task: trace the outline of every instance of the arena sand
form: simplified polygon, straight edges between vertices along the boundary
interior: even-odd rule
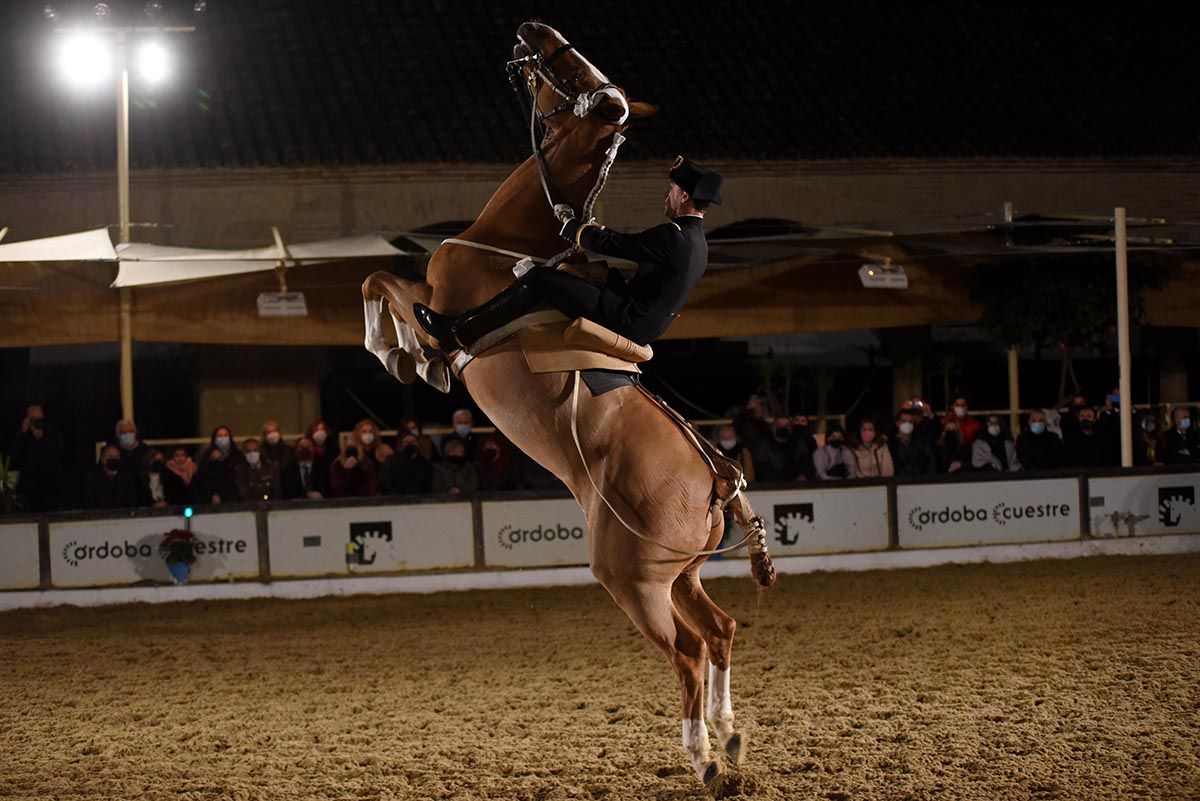
[[[8,799],[705,799],[680,747],[676,680],[669,669],[598,587],[293,601],[217,602],[12,612],[0,616],[0,795]],[[710,593],[740,620],[733,674],[735,709],[752,742],[747,764],[711,791],[720,797],[767,799],[1192,799],[1200,797],[1200,557],[1098,559],[889,572],[787,576],[760,606],[750,579],[710,581]]]

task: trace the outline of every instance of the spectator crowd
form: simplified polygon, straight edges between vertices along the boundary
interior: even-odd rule
[[[715,429],[713,440],[722,453],[742,464],[748,482],[834,481],[847,479],[976,472],[999,472],[1116,467],[1121,465],[1119,397],[1115,389],[1098,409],[1078,395],[1066,411],[1049,408],[1028,412],[1021,432],[1009,432],[1008,415],[973,415],[966,397],[955,398],[948,412],[940,416],[918,396],[906,401],[886,427],[867,417],[846,429],[837,423],[829,423],[819,444],[806,415],[766,417],[763,399],[755,395],[733,416],[732,423]],[[1151,410],[1137,410],[1134,415],[1134,466],[1200,463],[1200,436],[1192,426],[1191,410],[1177,406],[1164,421]]]
[[[120,420],[79,492],[63,491],[64,440],[39,405],[30,406],[9,447],[9,469],[19,472],[18,494],[25,512],[44,512],[64,508],[64,498],[80,498],[83,508],[157,507],[302,499],[443,494],[470,496],[480,492],[561,489],[561,482],[497,433],[478,434],[470,410],[455,411],[450,432],[434,439],[416,419],[404,419],[393,442],[386,442],[374,421],[360,420],[342,447],[325,421],[317,420],[292,442],[286,442],[276,421],[266,420],[257,436],[238,440],[229,426],[217,426],[204,446],[193,452],[184,446],[163,450],[144,443],[133,420]],[[715,446],[742,465],[748,483],[822,481],[947,473],[1106,467],[1120,465],[1119,397],[1114,390],[1097,409],[1079,395],[1065,412],[1050,408],[1029,412],[1019,433],[1009,432],[1006,415],[973,415],[965,397],[956,398],[948,412],[940,416],[919,397],[906,401],[889,423],[865,417],[846,429],[831,422],[820,442],[807,415],[768,417],[763,399],[756,396],[713,433]],[[1200,463],[1200,440],[1189,409],[1178,406],[1165,421],[1147,409],[1135,413],[1134,465]]]

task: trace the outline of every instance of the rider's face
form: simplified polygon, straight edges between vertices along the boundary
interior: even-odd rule
[[[679,216],[688,197],[687,193],[683,189],[673,182],[669,182],[667,191],[664,198],[664,210],[667,217],[674,217]]]

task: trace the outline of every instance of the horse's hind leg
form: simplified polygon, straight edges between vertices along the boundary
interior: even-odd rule
[[[710,759],[710,746],[703,714],[705,647],[703,640],[673,607],[670,588],[664,583],[639,583],[605,582],[606,588],[639,630],[668,657],[679,678],[682,698],[682,738],[684,750],[688,753],[697,776],[705,783],[712,781],[720,772],[719,763]]]
[[[721,746],[734,764],[741,764],[747,744],[744,734],[734,730],[734,717],[729,686],[732,644],[737,622],[716,605],[707,595],[700,583],[698,561],[677,578],[672,586],[672,597],[676,607],[686,620],[702,637],[707,647],[708,658],[707,695],[706,713]]]

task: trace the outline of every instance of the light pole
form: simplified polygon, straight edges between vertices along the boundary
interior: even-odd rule
[[[61,62],[66,77],[76,83],[87,85],[102,82],[106,76],[108,62],[114,61],[117,73],[117,178],[119,243],[126,244],[131,241],[129,128],[129,47],[131,38],[145,38],[140,52],[143,77],[152,83],[162,80],[166,73],[166,51],[153,39],[163,34],[191,33],[195,26],[129,25],[110,24],[111,10],[108,3],[98,2],[94,7],[95,21],[68,28],[56,27],[56,33],[67,33],[67,39],[62,43]],[[119,291],[120,391],[123,419],[134,419],[132,337],[133,289],[124,286]],[[55,25],[65,22],[52,5],[46,4],[43,16]],[[145,5],[144,13],[152,18],[163,12],[162,3],[152,0]],[[200,16],[206,9],[206,3],[199,0],[192,7],[192,14]],[[104,40],[112,38],[114,60]]]

